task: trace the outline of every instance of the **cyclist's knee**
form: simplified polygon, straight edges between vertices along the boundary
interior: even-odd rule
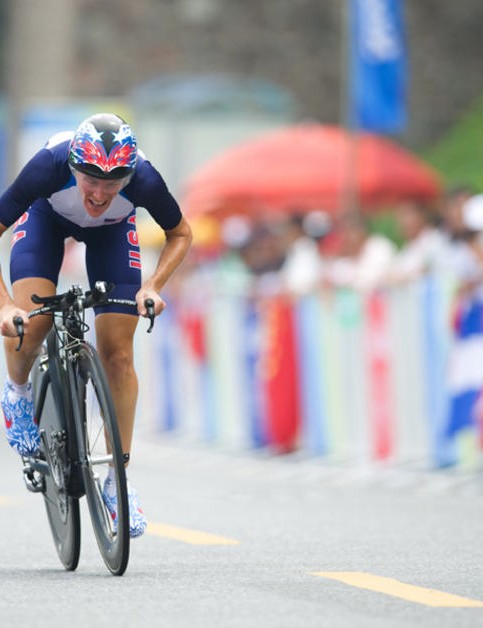
[[[132,323],[131,318],[122,315],[108,314],[97,316],[96,323],[97,349],[102,360],[104,367],[111,377],[117,380],[121,380],[126,377],[132,376],[134,372],[133,359],[133,339],[135,327]]]
[[[107,348],[100,352],[104,367],[111,375],[117,379],[121,379],[134,373],[133,355],[131,350],[120,346],[108,350]]]

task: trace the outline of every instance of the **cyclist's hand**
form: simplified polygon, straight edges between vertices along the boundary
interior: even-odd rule
[[[136,301],[138,305],[138,312],[140,316],[146,317],[148,314],[145,305],[145,299],[151,299],[154,303],[154,310],[156,316],[160,314],[166,308],[166,304],[156,291],[152,289],[148,288],[141,288],[136,295]]]
[[[13,319],[17,316],[23,319],[24,323],[24,330],[28,328],[29,321],[27,312],[19,308],[12,303],[9,303],[0,308],[0,333],[2,336],[15,337],[17,336],[17,330],[13,321]]]

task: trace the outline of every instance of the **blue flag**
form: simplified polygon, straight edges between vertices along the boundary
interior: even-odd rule
[[[384,133],[396,133],[404,130],[407,115],[406,106],[407,68],[402,0],[350,0],[350,41],[349,114],[351,126],[355,128]]]

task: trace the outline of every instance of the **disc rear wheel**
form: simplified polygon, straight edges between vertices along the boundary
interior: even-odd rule
[[[49,337],[49,348],[50,356],[47,369],[41,366],[39,357],[33,368],[33,383],[36,415],[39,419],[39,427],[41,435],[41,442],[39,454],[39,463],[45,462],[48,466],[48,472],[43,475],[44,499],[48,518],[55,546],[60,559],[65,568],[70,571],[75,570],[79,560],[81,539],[79,505],[77,497],[71,496],[68,488],[71,469],[71,460],[69,454],[69,436],[67,430],[67,420],[70,408],[66,393],[66,375],[56,353],[55,339]]]

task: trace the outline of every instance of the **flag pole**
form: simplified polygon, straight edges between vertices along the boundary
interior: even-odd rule
[[[339,207],[339,214],[355,212],[359,211],[358,194],[358,156],[359,150],[358,131],[352,111],[351,103],[353,96],[353,78],[352,73],[354,69],[351,60],[351,47],[354,43],[351,38],[351,0],[341,0],[341,50],[340,54],[341,62],[341,81],[340,114],[341,125],[346,137],[345,149],[342,165]]]

